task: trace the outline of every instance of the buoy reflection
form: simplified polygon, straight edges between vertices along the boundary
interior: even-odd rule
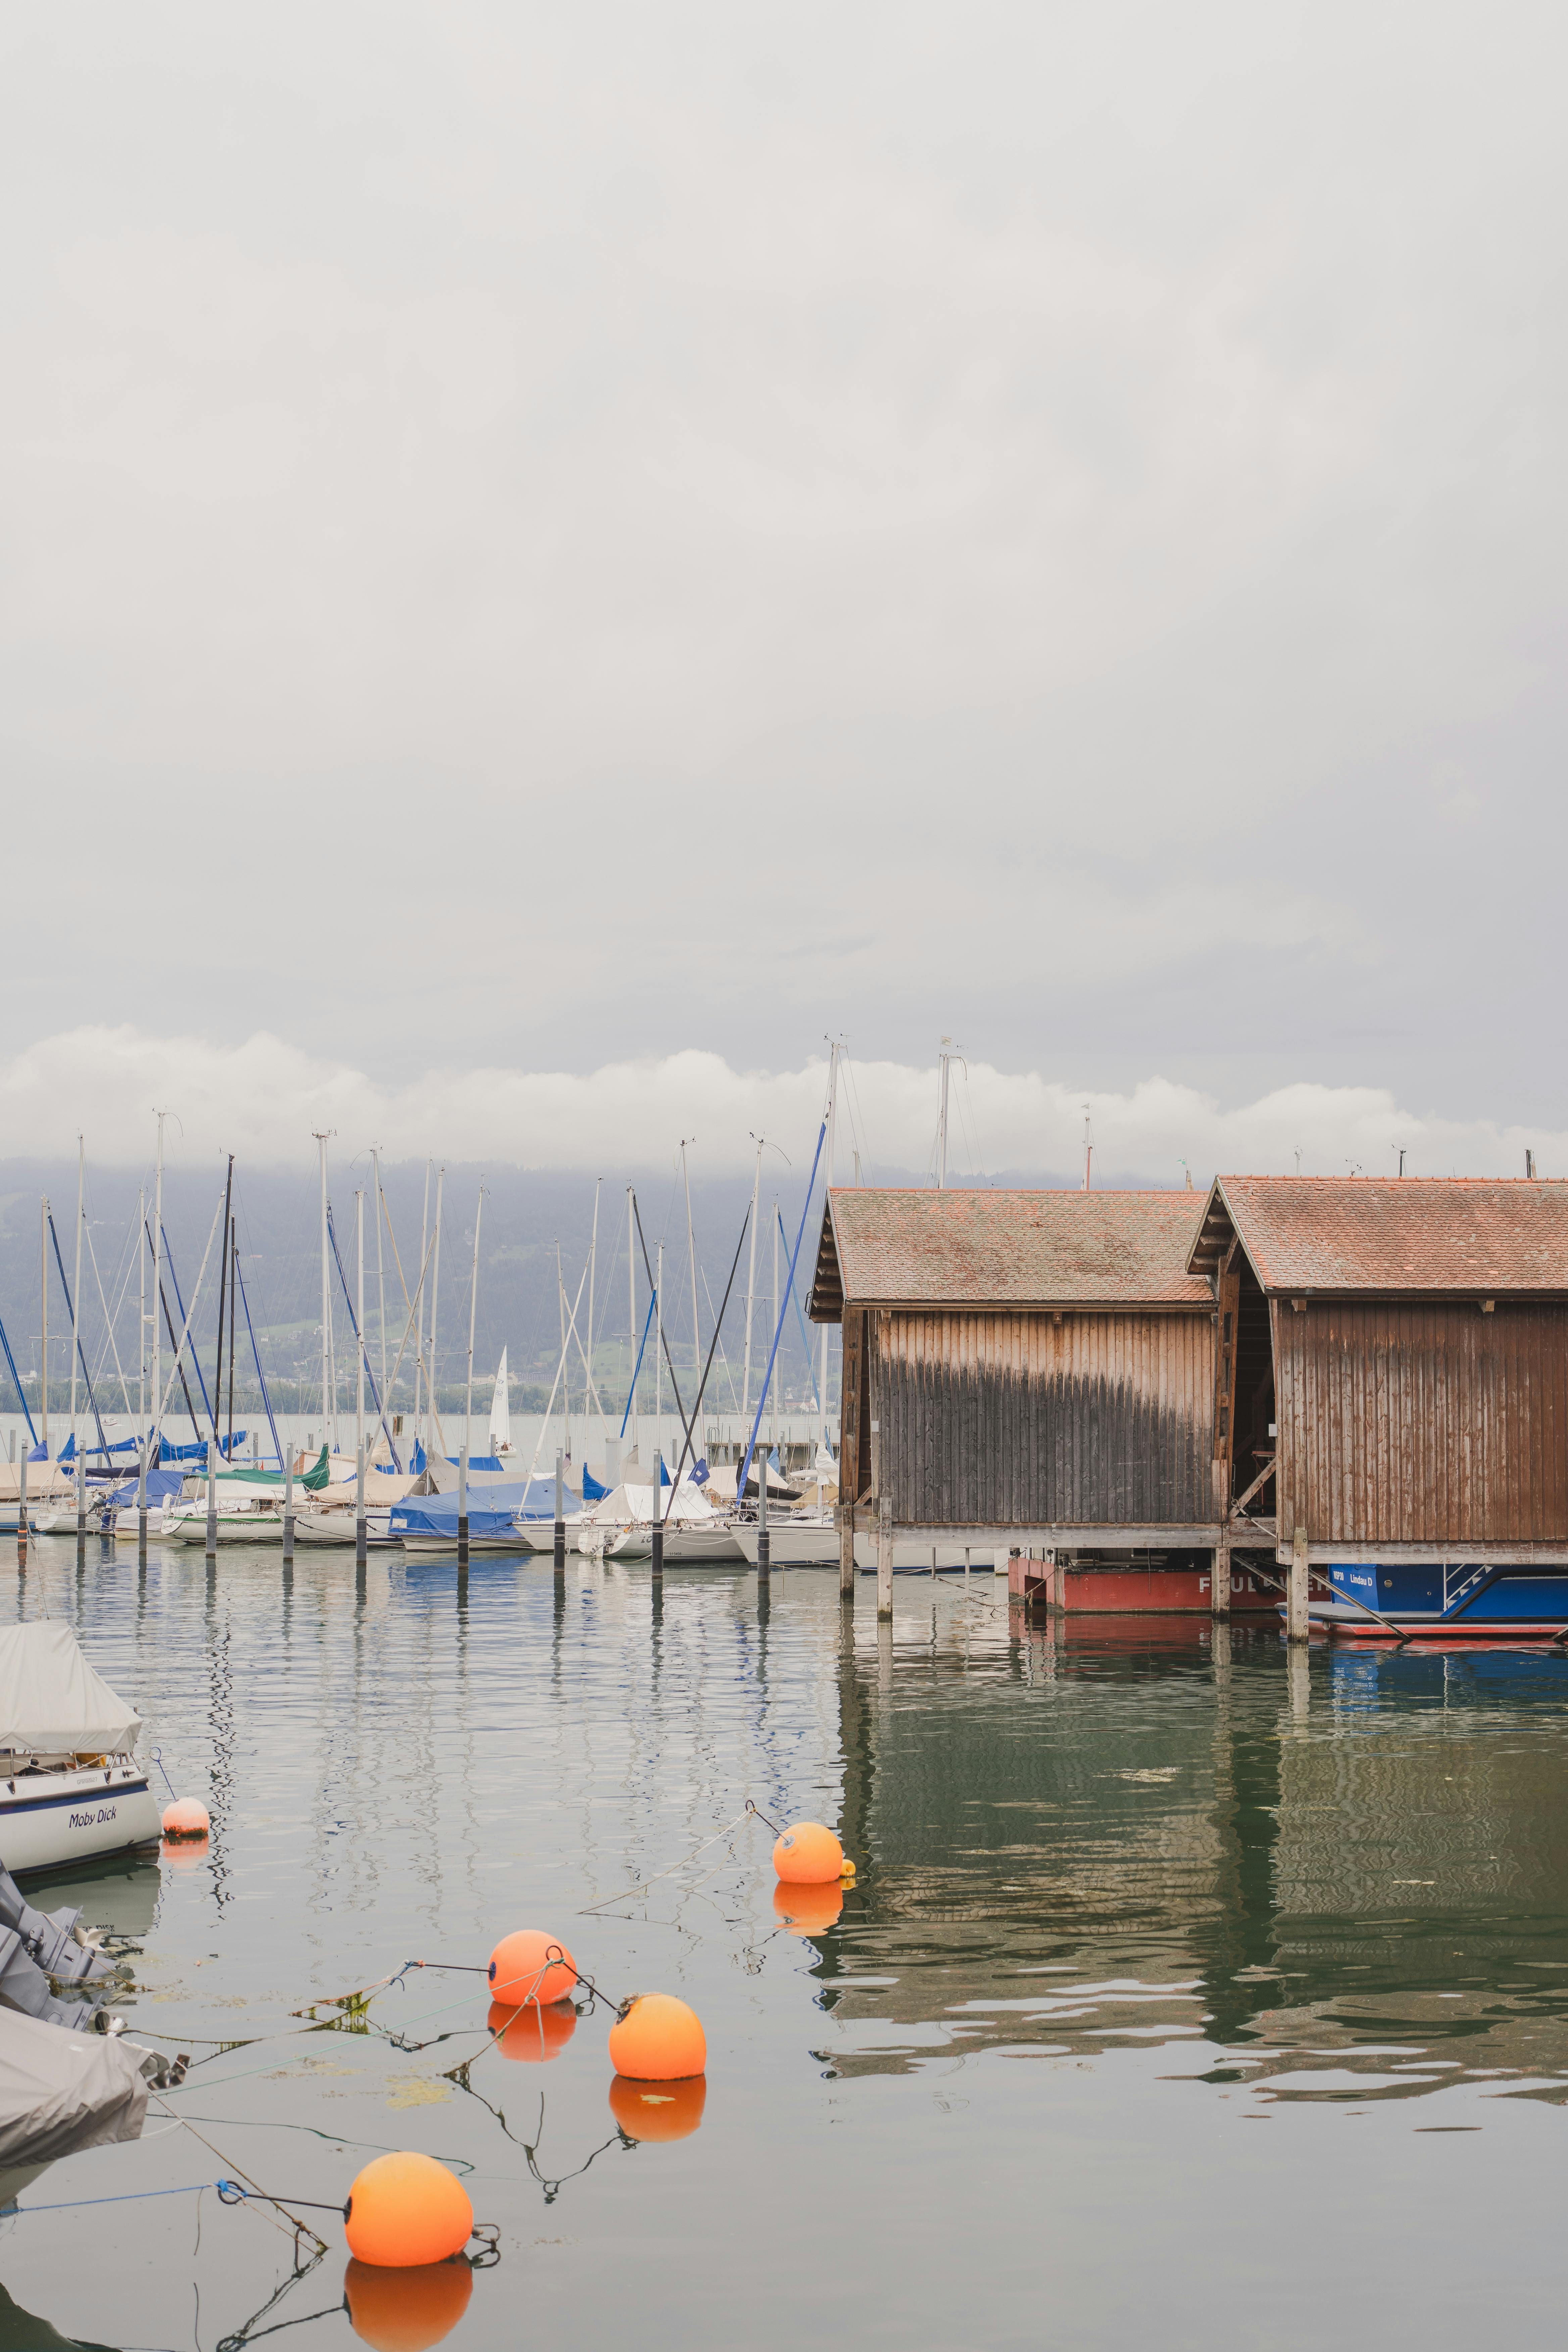
[[[205,1865],[209,1857],[210,1850],[209,1839],[204,1837],[197,1839],[185,1838],[176,1841],[163,1840],[162,1845],[162,1860],[174,1871],[189,1872]]]
[[[824,1934],[838,1921],[843,1908],[843,1887],[836,1881],[830,1884],[806,1885],[786,1885],[781,1882],[775,1886],[773,1903],[775,1916],[787,1931],[801,1937]]]
[[[472,2290],[472,2272],[466,2261],[445,2262],[392,2271],[353,2260],[349,2262],[342,2280],[344,2299],[355,2334],[382,2352],[425,2352],[448,2336],[465,2315]]]
[[[488,2031],[499,2037],[492,2045],[499,2055],[510,2060],[543,2063],[560,2054],[576,2029],[576,2011],[569,2001],[512,2008],[498,2001],[491,2004],[487,2019]]]
[[[707,2095],[706,2075],[659,2083],[636,2081],[616,2074],[609,2090],[609,2104],[616,2123],[628,2137],[644,2142],[671,2142],[694,2135],[701,2124]]]

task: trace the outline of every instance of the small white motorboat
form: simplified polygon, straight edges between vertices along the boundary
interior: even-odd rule
[[[132,1752],[142,1722],[85,1661],[71,1628],[60,1620],[29,1621],[0,1631],[0,1864],[15,1876],[159,1842],[161,1810]]]

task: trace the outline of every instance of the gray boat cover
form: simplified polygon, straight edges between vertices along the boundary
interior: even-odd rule
[[[141,2137],[150,2084],[144,2068],[147,2053],[116,2037],[65,2033],[57,2026],[0,2011],[0,2166],[33,2163],[61,2157],[79,2148]]]
[[[38,1620],[0,1630],[0,1748],[39,1755],[126,1754],[132,1749],[142,1721],[85,1661],[70,1626],[60,1620]]]

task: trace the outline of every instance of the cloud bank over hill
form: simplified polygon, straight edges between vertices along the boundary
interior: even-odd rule
[[[419,1159],[612,1171],[665,1164],[688,1138],[695,1165],[709,1176],[749,1170],[759,1134],[784,1150],[798,1171],[808,1166],[826,1096],[826,1054],[784,1070],[746,1069],[700,1047],[606,1064],[586,1073],[506,1066],[426,1069],[396,1085],[260,1030],[235,1046],[123,1027],[81,1026],[44,1038],[0,1064],[0,1128],[10,1140],[5,1157],[54,1159],[73,1152],[79,1131],[95,1163],[142,1164],[153,1157],[156,1108],[168,1110],[168,1160],[189,1170],[229,1150],[249,1162],[303,1163],[314,1158],[313,1132],[331,1130],[335,1163],[379,1145],[388,1161]],[[1293,1083],[1235,1106],[1155,1074],[1120,1092],[1036,1069],[1004,1070],[975,1060],[952,1070],[949,1178],[963,1183],[1010,1173],[1038,1181],[1080,1181],[1088,1116],[1096,1181],[1205,1184],[1215,1171],[1293,1172],[1332,1174],[1396,1175],[1403,1147],[1407,1174],[1522,1175],[1527,1146],[1543,1174],[1568,1172],[1568,1134],[1435,1116],[1380,1087]],[[933,1170],[938,1088],[936,1067],[848,1058],[840,1091],[837,1177],[874,1182]]]

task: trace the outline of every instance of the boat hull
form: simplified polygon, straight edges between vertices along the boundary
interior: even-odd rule
[[[216,1538],[219,1546],[280,1544],[282,1538],[282,1515],[269,1513],[217,1515]],[[165,1510],[161,1533],[162,1540],[180,1545],[205,1547],[206,1517],[205,1507],[198,1511],[173,1514]],[[128,1533],[135,1535],[135,1514],[132,1513]]]
[[[64,1772],[19,1773],[14,1781],[0,1781],[0,1863],[15,1877],[158,1843],[161,1832],[160,1809],[140,1768],[120,1764]]]
[[[1334,1597],[1317,1595],[1309,1603],[1310,1621],[1329,1633],[1371,1640],[1430,1639],[1552,1641],[1568,1632],[1568,1563],[1522,1569],[1470,1562],[1401,1565],[1391,1568],[1365,1563],[1337,1563],[1328,1571]]]

